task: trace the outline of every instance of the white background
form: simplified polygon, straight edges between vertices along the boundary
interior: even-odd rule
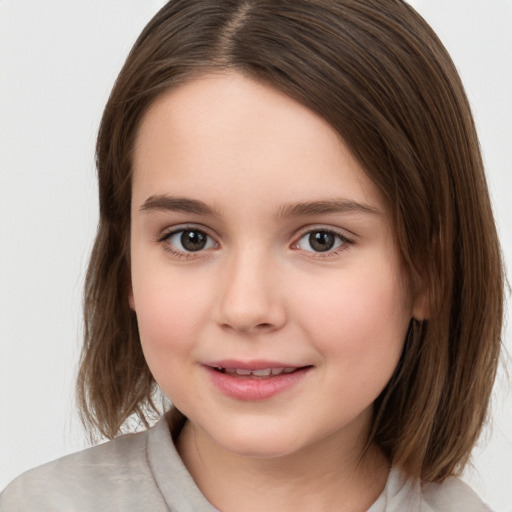
[[[81,292],[84,273],[95,230],[97,203],[93,154],[96,131],[107,96],[128,51],[141,29],[162,4],[164,0],[0,0],[0,489],[23,470],[87,446],[74,409],[73,390],[81,332]],[[451,53],[461,73],[474,110],[488,172],[489,182],[506,262],[512,268],[512,67],[512,0],[416,0],[411,2],[433,26]],[[509,382],[502,368],[493,400],[493,420],[474,453],[473,464],[464,477],[496,511],[512,512],[512,399]],[[511,334],[506,334],[506,343],[511,352]]]

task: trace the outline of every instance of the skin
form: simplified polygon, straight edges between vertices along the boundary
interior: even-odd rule
[[[410,319],[419,313],[404,272],[382,196],[334,130],[316,114],[270,87],[236,73],[210,74],[168,91],[156,100],[141,122],[134,153],[131,240],[132,283],[129,303],[137,315],[143,351],[156,381],[170,399],[189,419],[178,441],[178,450],[204,495],[222,511],[251,510],[353,511],[366,510],[382,491],[390,467],[375,445],[361,458],[374,401],[389,380],[398,362]],[[213,383],[204,364],[225,359],[278,361],[309,368],[291,387],[266,400],[240,400],[223,394]],[[204,250],[187,252],[181,242],[181,228],[200,230],[208,236]],[[290,203],[341,200],[346,207],[333,211],[293,209]],[[334,232],[334,249],[318,253],[310,243],[309,232]],[[183,203],[167,203],[162,197],[184,198],[203,202],[211,211],[183,211]]]

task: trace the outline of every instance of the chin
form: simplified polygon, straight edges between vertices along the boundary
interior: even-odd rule
[[[256,423],[250,427],[246,425],[243,427],[224,429],[220,432],[211,432],[210,435],[215,442],[225,450],[242,457],[266,459],[283,457],[295,452],[302,447],[300,440],[290,429],[276,429]]]

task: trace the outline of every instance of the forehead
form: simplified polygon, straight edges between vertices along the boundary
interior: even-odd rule
[[[151,195],[166,193],[189,195],[191,190],[203,201],[233,200],[235,195],[244,197],[247,205],[262,197],[282,202],[285,196],[294,201],[303,201],[342,196],[379,206],[382,202],[379,192],[336,132],[326,121],[306,107],[273,88],[236,73],[208,75],[169,90],[156,100],[143,118],[136,139],[133,162],[133,199],[140,204]]]

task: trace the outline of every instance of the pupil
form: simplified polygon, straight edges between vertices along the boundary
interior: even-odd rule
[[[310,245],[315,251],[320,252],[324,252],[329,250],[333,248],[335,242],[335,238],[331,233],[323,231],[315,232],[309,235],[309,241]]]
[[[196,231],[184,231],[181,237],[181,242],[183,247],[188,251],[197,251],[202,249],[205,247],[207,240],[207,236],[203,233]]]

